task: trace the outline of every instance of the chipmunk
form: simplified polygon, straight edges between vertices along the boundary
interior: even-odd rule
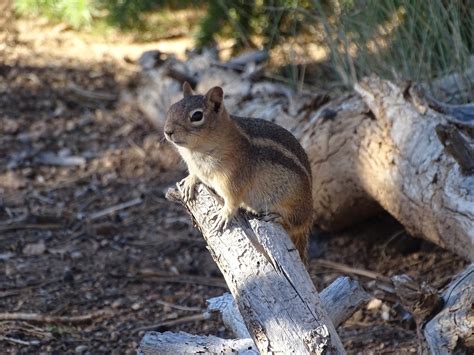
[[[303,261],[307,263],[307,249],[309,232],[312,225],[312,185],[311,170],[307,155],[295,137],[283,127],[265,120],[229,115],[223,103],[223,90],[219,87],[212,88],[204,96],[193,94],[191,87],[186,81],[183,86],[183,99],[171,106],[167,114],[164,130],[165,138],[174,144],[187,165],[190,174],[183,181],[183,196],[185,200],[193,199],[196,183],[201,182],[215,190],[224,200],[224,205],[217,217],[217,228],[223,229],[240,208],[258,215],[277,215],[276,222],[280,223],[289,234]]]

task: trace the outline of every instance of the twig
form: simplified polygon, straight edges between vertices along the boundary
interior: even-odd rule
[[[47,281],[45,281],[37,282],[32,284],[19,286],[14,288],[12,287],[8,287],[11,289],[4,291],[0,292],[0,299],[8,297],[17,295],[17,294],[21,293],[22,290],[38,288],[39,287],[44,287],[51,284],[55,283],[61,280],[62,279],[56,279],[52,278]]]
[[[160,300],[152,300],[152,302],[173,308],[180,310],[187,311],[203,311],[201,308],[197,307],[191,307],[183,306],[168,302]]]
[[[89,214],[87,217],[88,220],[95,220],[123,209],[126,209],[133,206],[140,204],[143,202],[142,198],[137,198],[112,206],[108,207],[102,210]]]
[[[26,335],[24,336],[32,336],[38,338],[42,338],[46,340],[53,338],[52,333],[48,331],[34,325],[30,323],[21,323],[13,321],[5,321],[0,323],[0,332],[4,334],[12,334],[21,333]]]
[[[70,167],[77,166],[81,166],[86,164],[86,159],[81,156],[64,156],[50,152],[47,152],[40,155],[35,159],[39,164],[57,166]]]
[[[0,340],[2,340],[10,342],[16,344],[31,346],[35,346],[40,344],[40,342],[39,340],[35,340],[27,341],[10,337],[0,335]]]
[[[100,310],[95,312],[79,316],[54,316],[35,313],[0,313],[0,320],[12,320],[31,321],[47,323],[81,323],[90,321],[94,319],[102,317],[111,314],[110,310]]]
[[[227,289],[227,286],[224,280],[220,278],[210,277],[191,275],[182,274],[178,275],[169,273],[144,269],[137,272],[138,275],[144,277],[154,277],[156,281],[174,283],[195,284],[213,287],[218,287]]]
[[[207,320],[211,318],[212,314],[213,313],[205,312],[189,316],[181,317],[176,319],[165,321],[158,323],[146,326],[139,327],[135,329],[134,328],[134,332],[146,331],[155,329],[157,328],[166,326],[167,327],[178,325],[191,322],[198,321]]]
[[[361,276],[380,281],[387,283],[391,285],[392,281],[387,277],[381,274],[371,271],[363,269],[356,268],[343,264],[327,260],[320,259],[322,260],[317,260],[318,264],[324,267],[330,268],[339,271],[343,274],[352,274]]]
[[[56,224],[13,224],[11,225],[4,225],[0,226],[0,232],[4,232],[17,230],[36,229],[44,229],[48,230],[53,229],[60,229],[62,225]]]
[[[71,82],[70,84],[69,82],[68,89],[72,92],[78,96],[85,99],[90,100],[104,101],[113,102],[117,100],[117,95],[103,92],[96,92],[84,89]]]

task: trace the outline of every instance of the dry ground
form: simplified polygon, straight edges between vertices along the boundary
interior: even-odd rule
[[[62,27],[49,27],[37,22],[25,21],[19,23],[17,36],[10,35],[0,49],[0,338],[1,352],[24,353],[134,353],[145,327],[161,330],[184,331],[202,334],[229,335],[219,321],[186,321],[186,316],[197,314],[206,307],[206,299],[224,293],[226,287],[201,238],[183,209],[166,201],[163,195],[167,187],[181,177],[177,162],[167,156],[168,147],[134,107],[117,99],[125,87],[134,81],[136,68],[133,62],[142,50],[180,42],[148,45],[127,44],[120,38],[101,40],[71,32]],[[319,258],[377,272],[387,276],[406,272],[441,287],[465,265],[462,260],[430,244],[407,236],[399,224],[387,216],[381,216],[344,233],[329,235],[315,232],[312,239],[310,272],[317,288],[325,287],[340,274],[318,263]],[[373,302],[359,311],[338,330],[350,353],[373,353],[382,354],[416,352],[417,342],[413,323],[394,301]],[[12,312],[35,313],[63,317],[91,316],[84,321],[32,321],[4,320]],[[96,97],[84,95],[81,89],[104,94]],[[114,211],[105,210],[122,203],[130,204]],[[70,166],[55,166],[57,158]],[[365,286],[373,280],[359,278]]]

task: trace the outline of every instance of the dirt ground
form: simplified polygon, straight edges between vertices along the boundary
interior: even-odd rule
[[[140,50],[150,49],[150,45],[124,45],[120,38],[98,43],[96,39],[80,36],[61,27],[49,27],[43,24],[22,22],[18,34],[6,36],[0,48],[0,347],[2,353],[134,353],[146,329],[180,331],[225,337],[230,336],[219,320],[189,321],[188,316],[202,313],[207,299],[225,292],[226,286],[201,237],[182,208],[165,200],[164,193],[168,187],[183,176],[178,162],[167,155],[169,148],[137,109],[120,99],[122,91],[133,82],[138,69],[134,63]],[[407,273],[442,289],[465,264],[461,259],[428,243],[408,236],[400,225],[389,216],[383,215],[343,233],[329,235],[315,231],[312,236],[310,275],[319,290],[342,274],[322,264],[319,260],[327,260],[388,275]],[[418,345],[414,323],[395,301],[382,297],[363,307],[338,329],[348,353],[378,354],[415,353]],[[11,313],[47,315],[56,319],[10,320]],[[369,289],[373,280],[352,275]]]

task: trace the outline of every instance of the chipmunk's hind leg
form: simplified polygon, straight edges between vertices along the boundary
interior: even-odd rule
[[[267,212],[265,213],[261,213],[257,215],[257,218],[262,221],[266,222],[270,222],[274,223],[283,224],[283,220],[281,214],[280,214],[277,212]]]
[[[213,228],[211,229],[214,231],[219,231],[221,232],[229,227],[229,225],[232,219],[235,215],[238,209],[231,206],[225,204],[222,208],[215,216],[215,223]]]
[[[305,265],[308,265],[308,250],[309,234],[309,230],[308,230],[302,229],[304,230],[299,230],[289,231],[289,235],[299,253],[300,257]]]

